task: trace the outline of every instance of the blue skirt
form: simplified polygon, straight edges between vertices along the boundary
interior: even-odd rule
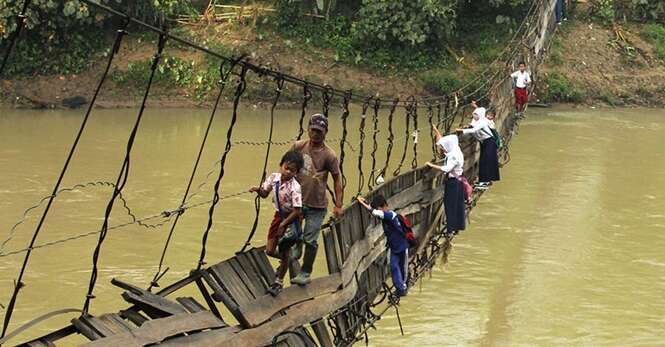
[[[445,183],[444,200],[444,206],[446,217],[447,229],[448,233],[452,233],[456,231],[465,229],[465,195],[463,184],[458,179],[452,178],[448,178]]]
[[[478,181],[480,182],[500,181],[499,164],[496,142],[494,138],[489,138],[482,141],[480,147],[479,170]]]

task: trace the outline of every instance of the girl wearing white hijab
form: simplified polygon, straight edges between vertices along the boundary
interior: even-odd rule
[[[483,107],[477,107],[475,101],[471,104],[476,107],[473,113],[473,120],[468,128],[461,129],[457,129],[458,134],[462,134],[471,135],[480,142],[479,174],[478,175],[478,188],[485,189],[490,185],[492,181],[499,181],[500,177],[498,155],[498,150],[495,139],[492,134],[491,123],[485,116],[487,110]]]
[[[447,228],[447,234],[452,235],[456,234],[461,230],[465,230],[465,191],[464,184],[462,183],[464,167],[464,155],[459,146],[459,141],[456,135],[441,136],[437,128],[433,126],[436,136],[436,143],[443,151],[445,155],[445,161],[443,166],[434,165],[430,162],[426,163],[430,167],[445,172],[448,176],[444,188],[444,207],[446,216]]]

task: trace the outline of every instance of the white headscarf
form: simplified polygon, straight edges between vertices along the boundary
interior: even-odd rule
[[[473,112],[473,120],[471,121],[471,125],[475,127],[476,125],[477,124],[483,122],[483,123],[489,121],[486,117],[486,112],[487,112],[486,108],[482,107],[477,107]]]
[[[437,143],[440,146],[446,151],[446,163],[444,166],[444,171],[449,172],[453,171],[453,174],[457,176],[463,174],[464,155],[459,145],[459,140],[457,135],[448,135],[441,138]]]
[[[456,152],[461,152],[461,148],[459,146],[459,140],[457,136],[455,135],[446,135],[439,140],[438,143],[446,152],[448,154]]]

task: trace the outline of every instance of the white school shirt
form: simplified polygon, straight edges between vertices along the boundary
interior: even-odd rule
[[[490,120],[484,119],[471,124],[474,127],[467,129],[463,129],[463,134],[471,134],[476,139],[481,142],[488,138],[492,137],[492,134],[489,121]]]
[[[295,178],[293,178],[285,182],[281,182],[281,173],[273,173],[264,181],[261,187],[264,191],[271,192],[274,188],[275,184],[279,181],[279,196],[275,195],[273,199],[273,205],[276,211],[279,211],[279,207],[281,207],[283,213],[287,214],[292,212],[294,208],[302,208],[302,192],[301,187]],[[276,203],[279,198],[279,205]]]
[[[442,147],[448,151],[445,158],[444,164],[441,168],[442,171],[448,173],[450,177],[457,177],[463,175],[464,171],[464,155],[456,141],[452,144],[446,144],[446,138],[450,137],[450,135],[440,139],[437,144]]]
[[[531,81],[529,73],[526,71],[522,73],[519,70],[511,74],[511,78],[516,79],[516,87],[519,88],[526,88],[528,83],[532,82]]]

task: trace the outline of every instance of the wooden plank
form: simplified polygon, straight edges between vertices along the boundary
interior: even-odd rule
[[[221,328],[226,325],[209,311],[204,311],[192,314],[179,314],[164,318],[148,321],[132,332],[115,335],[97,340],[83,345],[90,347],[107,347],[121,346],[125,347],[134,346],[141,346],[158,343],[169,337],[178,335],[208,329]]]
[[[336,291],[341,284],[341,274],[337,273],[332,275],[320,278],[315,278],[311,283],[306,286],[293,285],[284,289],[278,296],[274,297],[268,293],[257,299],[240,306],[240,310],[251,327],[256,326],[268,320],[280,311],[299,303],[322,295],[331,293]]]
[[[93,317],[89,320],[92,322],[94,321],[96,325],[97,324],[103,325],[114,334],[124,333],[135,329],[126,323],[118,314],[114,313],[110,313],[108,314],[104,314],[98,317]],[[110,334],[105,335],[109,336]]]
[[[183,307],[165,298],[142,289],[114,278],[111,282],[115,285],[126,290],[122,295],[125,300],[129,302],[140,306],[149,307],[155,310],[169,314],[185,313],[186,311]]]
[[[202,276],[206,283],[213,289],[213,293],[212,298],[218,302],[224,302],[227,307],[230,305],[237,306],[235,302],[231,299],[229,295],[220,285],[217,281],[211,274],[208,270],[202,270]]]
[[[206,308],[196,301],[194,298],[190,297],[179,297],[175,300],[191,313],[201,312],[202,311],[206,311]]]
[[[145,322],[149,320],[141,314],[131,309],[126,309],[128,310],[123,310],[119,312],[119,316],[126,318],[136,325],[140,326]]]
[[[323,230],[323,235],[325,251],[327,265],[329,274],[335,273],[340,271],[341,267],[341,262],[338,256],[337,245],[335,236],[336,236],[335,230],[331,228],[327,228]]]
[[[253,248],[248,252],[255,264],[259,269],[266,283],[271,284],[273,283],[276,277],[275,272],[270,263],[265,252],[265,247],[260,248]]]
[[[243,328],[236,326],[218,329],[204,331],[193,334],[171,338],[159,344],[159,347],[180,347],[185,346],[189,347],[194,346],[206,346],[207,340],[226,339],[239,332]]]
[[[137,305],[143,309],[152,309],[161,312],[166,315],[173,315],[188,312],[183,307],[164,298],[147,292],[141,295],[139,295],[131,291],[127,291],[122,294],[122,297],[128,302]],[[146,313],[150,313],[147,310]]]
[[[250,301],[253,299],[247,288],[243,283],[241,278],[237,275],[227,260],[211,267],[209,270],[216,279],[217,279],[218,283],[226,289],[234,300],[239,306],[243,303]]]
[[[228,260],[229,264],[240,278],[254,298],[260,297],[266,293],[266,289],[261,282],[261,278],[255,274],[251,268],[249,274],[245,271],[237,259],[237,256]]]
[[[98,331],[89,325],[88,325],[86,321],[82,319],[84,317],[80,317],[71,320],[72,323],[80,333],[90,340],[96,340],[104,337],[103,333]]]
[[[260,284],[259,288],[263,290],[267,289],[273,282],[268,283],[263,277],[257,264],[255,264],[251,256],[246,252],[243,253],[237,253],[236,258],[240,265],[248,275],[251,278],[256,278]]]
[[[334,347],[330,334],[327,328],[323,319],[320,319],[315,322],[311,323],[311,327],[314,332],[320,347]]]
[[[203,283],[203,279],[202,281],[199,277],[195,282],[197,286],[197,287],[204,298],[211,312],[217,317],[221,320],[223,320],[223,318],[216,305],[213,299],[207,289]]]
[[[55,347],[55,344],[47,340],[35,340],[37,341],[32,341],[27,343],[27,346],[32,347]]]

